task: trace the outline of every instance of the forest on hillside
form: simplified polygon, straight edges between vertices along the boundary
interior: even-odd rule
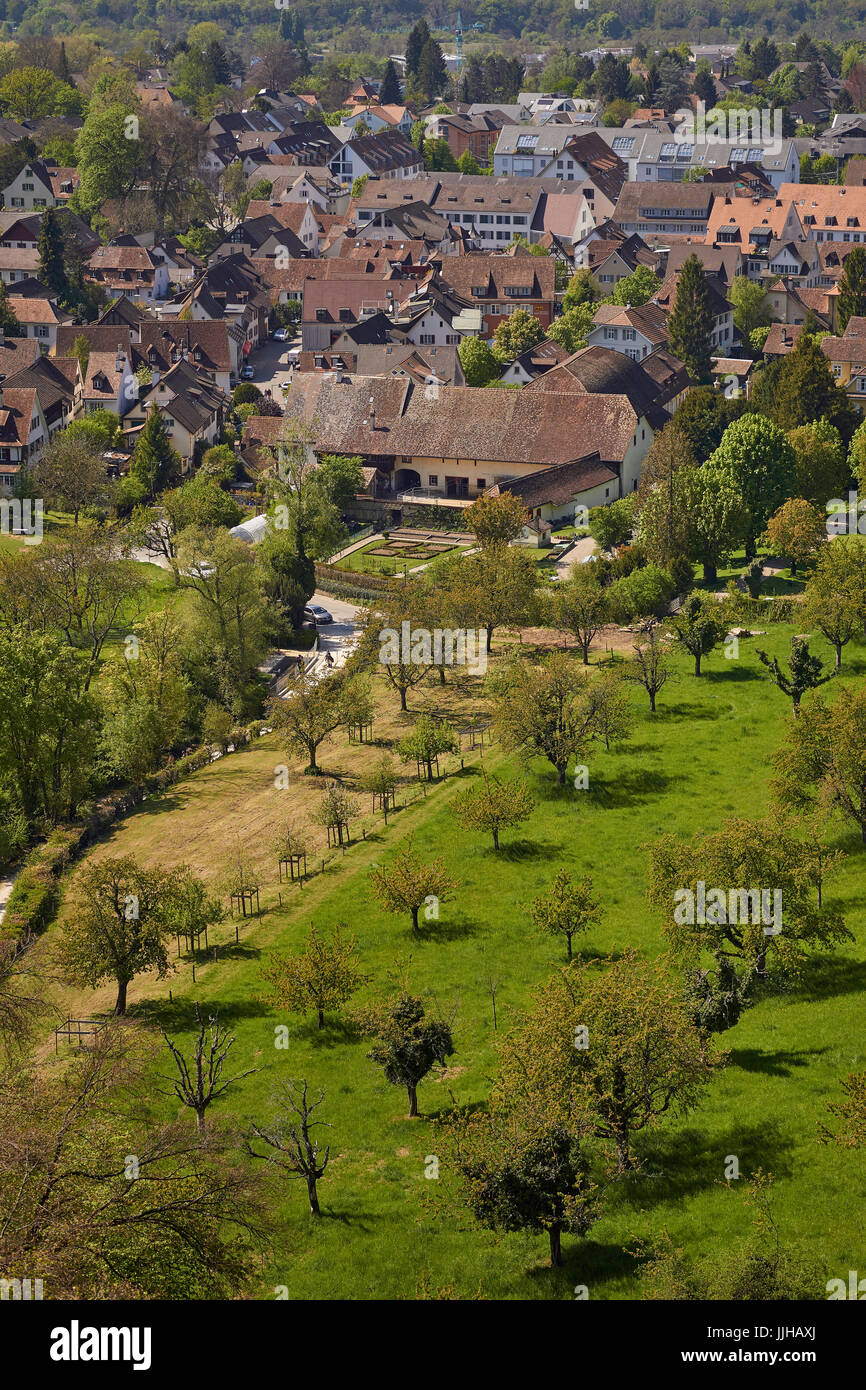
[[[766,34],[789,39],[806,27],[831,40],[856,36],[862,28],[866,10],[863,0],[836,0],[830,12],[819,0],[780,0],[770,8],[763,0],[622,0],[613,10],[609,0],[590,0],[589,10],[577,10],[571,0],[461,0],[460,8],[467,36],[483,43],[488,38],[534,45],[546,39],[589,47],[615,40],[720,42]],[[0,37],[88,32],[92,37],[128,45],[133,34],[152,31],[171,41],[197,21],[213,20],[234,36],[271,21],[280,4],[269,0],[114,0],[0,0]],[[368,47],[371,37],[401,36],[422,14],[437,33],[453,31],[459,5],[440,0],[403,0],[383,6],[371,0],[306,0],[301,8],[309,36],[347,53]]]

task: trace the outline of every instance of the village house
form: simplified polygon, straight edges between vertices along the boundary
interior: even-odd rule
[[[373,175],[380,179],[391,180],[402,180],[411,179],[423,172],[423,158],[407,138],[400,135],[379,135],[352,136],[327,162],[329,170],[342,185],[351,185],[356,179]]]
[[[710,275],[706,279],[710,312],[713,316],[712,347],[721,355],[726,355],[734,340],[734,330],[733,307],[726,298],[723,284]],[[658,292],[653,298],[652,303],[670,314],[675,305],[681,270],[668,275]]]
[[[668,340],[667,322],[668,312],[652,302],[641,306],[619,306],[612,304],[600,304],[593,315],[593,327],[587,335],[587,345],[608,347],[636,361],[640,361],[655,349],[666,344]]]
[[[555,363],[548,371],[536,377],[526,389],[627,397],[637,416],[650,422],[654,428],[662,427],[682,403],[693,386],[686,366],[665,348],[659,347],[638,362],[608,347],[587,346]]]
[[[128,444],[132,445],[146,421],[148,411],[157,405],[165,421],[172,446],[180,455],[183,475],[189,474],[205,450],[218,442],[230,405],[230,398],[187,360],[181,360],[156,380],[140,386],[139,392],[124,420],[124,434]]]
[[[832,372],[837,384],[844,388],[850,405],[862,416],[866,411],[866,317],[851,316],[842,337],[826,337],[822,339],[821,348],[831,365]]]
[[[18,248],[11,248],[0,246],[0,277],[5,285],[11,285],[18,281],[32,278],[38,275],[40,260],[39,252],[36,247]]]
[[[307,254],[314,257],[319,255],[319,226],[315,213],[313,204],[301,200],[281,203],[273,200],[252,200],[248,207],[245,222],[268,216],[282,228],[289,230],[301,245],[303,250],[294,254],[300,255]],[[252,255],[264,253],[249,252]]]
[[[17,320],[23,336],[36,339],[42,352],[49,353],[55,349],[58,329],[61,325],[71,322],[72,316],[59,309],[54,299],[45,293],[29,293],[29,288],[38,282],[26,281],[16,283],[16,293],[7,295],[7,304]],[[28,292],[20,292],[26,287]]]
[[[456,162],[466,153],[473,156],[483,168],[491,163],[491,155],[503,126],[508,123],[504,113],[492,111],[472,116],[455,114],[433,114],[425,119],[427,139],[445,139]]]
[[[121,343],[116,345],[115,351],[91,351],[88,357],[81,395],[82,404],[85,414],[105,408],[123,418],[136,401],[139,390],[139,383],[132,369],[129,350]]]
[[[119,239],[110,245],[97,247],[90,258],[87,272],[88,278],[105,289],[107,293],[116,295],[126,293],[147,303],[167,297],[169,289],[169,274],[167,264],[155,257],[149,249],[139,245],[131,237]]]
[[[603,462],[597,450],[572,462],[550,467],[529,475],[494,484],[487,491],[487,496],[498,497],[509,494],[518,498],[530,514],[530,519],[516,538],[523,543],[541,545],[548,544],[552,526],[573,524],[578,507],[587,510],[592,507],[609,504],[620,496],[618,472]]]
[[[482,332],[485,337],[492,338],[499,323],[519,309],[524,309],[535,316],[546,330],[553,320],[555,304],[555,263],[552,257],[537,257],[525,251],[521,254],[504,254],[474,253],[458,257],[442,258],[437,278],[442,286],[464,301],[480,309],[482,314]]]
[[[342,119],[342,126],[354,130],[360,124],[366,125],[371,133],[376,134],[386,131],[396,131],[408,137],[411,131],[413,120],[412,112],[404,105],[371,103],[367,102],[358,104]]]
[[[416,282],[384,280],[375,276],[328,280],[310,280],[305,283],[301,324],[301,346],[303,351],[313,351],[330,347],[342,328],[354,324],[379,311],[391,314]]]
[[[68,201],[79,182],[78,169],[58,166],[52,159],[32,160],[24,166],[15,177],[3,190],[4,206],[10,209],[26,210],[52,208],[63,205]]]
[[[614,487],[629,493],[636,488],[644,455],[652,443],[653,426],[637,412],[627,396],[529,389],[521,391],[486,390],[455,387],[424,388],[407,379],[374,377],[339,381],[334,376],[298,375],[289,394],[287,418],[301,418],[314,427],[316,452],[360,455],[388,479],[387,495],[399,501],[404,493],[468,502],[493,485],[598,452],[603,463],[618,475]],[[606,500],[601,486],[598,501],[613,500],[614,492]]]
[[[720,185],[693,183],[648,183],[628,182],[622,188],[613,217],[626,233],[636,233],[645,237],[649,233],[661,233],[681,236],[692,235],[706,236],[711,210],[720,195]],[[721,194],[723,198],[725,185],[721,185]]]
[[[0,492],[8,496],[12,491],[18,474],[27,463],[41,454],[49,438],[48,426],[35,385],[18,386],[0,381]]]

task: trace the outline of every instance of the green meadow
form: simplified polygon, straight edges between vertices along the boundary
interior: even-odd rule
[[[863,890],[866,855],[851,827],[834,824],[832,841],[849,856],[825,890],[843,908],[856,941],[812,961],[799,978],[772,977],[735,1027],[715,1039],[728,1058],[695,1110],[636,1136],[639,1173],[608,1187],[602,1216],[586,1238],[563,1237],[564,1269],[551,1270],[544,1235],[494,1234],[478,1229],[460,1201],[458,1184],[444,1161],[437,1180],[424,1176],[439,1151],[435,1118],[453,1102],[483,1103],[496,1065],[491,979],[500,1036],[529,1004],[534,987],[565,962],[564,943],[535,933],[526,908],[561,866],[590,873],[604,904],[604,921],[575,942],[584,959],[615,955],[632,947],[652,957],[666,949],[660,916],[645,904],[646,843],[669,831],[684,837],[716,827],[732,813],[758,817],[768,806],[769,759],[781,740],[791,704],[769,681],[748,639],[734,661],[714,652],[699,680],[679,654],[652,717],[644,691],[632,689],[633,729],[620,748],[590,755],[588,789],[559,788],[549,764],[503,759],[495,745],[485,753],[485,766],[528,779],[537,805],[530,819],[495,852],[482,836],[459,829],[449,806],[456,791],[480,773],[478,753],[448,760],[450,774],[384,824],[364,813],[365,836],[300,890],[279,885],[272,865],[261,918],[243,924],[238,945],[227,923],[216,934],[226,944],[217,963],[201,958],[194,986],[188,961],[165,982],[140,976],[130,991],[131,1015],[191,1046],[193,1000],[215,1012],[236,1036],[231,1070],[261,1069],[232,1088],[208,1115],[227,1124],[269,1120],[273,1086],[291,1075],[323,1089],[332,1159],[319,1188],[323,1216],[309,1217],[304,1184],[289,1180],[271,1190],[273,1245],[254,1296],[271,1299],[282,1285],[293,1299],[417,1298],[568,1299],[584,1284],[592,1300],[640,1298],[640,1267],[627,1249],[635,1239],[667,1231],[695,1258],[724,1251],[751,1232],[741,1189],[757,1169],[774,1174],[774,1215],[785,1242],[804,1244],[832,1277],[865,1267],[866,1155],[819,1142],[819,1126],[845,1075],[866,1065],[866,915]],[[455,1052],[444,1074],[433,1073],[419,1086],[420,1117],[409,1121],[405,1091],[388,1085],[348,1023],[332,1017],[320,1033],[313,1019],[277,1014],[261,1002],[257,968],[267,949],[301,945],[310,925],[347,924],[370,979],[356,1003],[387,984],[389,971],[408,969],[412,990],[454,1017]],[[272,768],[280,753],[270,738],[201,772],[118,825],[94,854],[134,854],[149,862],[186,859],[215,884],[234,835],[249,844],[264,864],[268,822],[310,802],[310,779],[292,777],[288,793],[272,790]],[[460,888],[414,939],[408,920],[383,914],[369,893],[368,870],[411,831],[419,848],[444,858]],[[401,735],[421,706],[442,707],[438,682],[409,693],[410,715],[398,716],[396,695],[382,687],[375,734],[386,745]],[[320,750],[322,765],[352,786],[375,749],[350,748],[342,732]],[[109,1010],[112,993],[58,994],[67,1011]],[[784,657],[796,626],[775,624],[757,643]],[[866,647],[846,647],[843,678],[859,683],[866,672]],[[741,1180],[724,1182],[729,1156],[738,1158]],[[277,1047],[279,1026],[288,1025],[288,1047]],[[830,662],[830,648],[818,639],[812,649]]]

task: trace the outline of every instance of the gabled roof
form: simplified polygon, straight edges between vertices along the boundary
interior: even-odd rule
[[[487,489],[487,495],[495,497],[508,493],[517,497],[530,509],[546,505],[560,505],[568,503],[581,494],[600,485],[616,481],[618,473],[604,464],[597,450],[571,462],[543,469],[533,474],[495,484]]]
[[[364,276],[357,278],[343,278],[332,280],[312,280],[304,283],[303,322],[324,322],[334,326],[359,320],[364,308],[393,309],[406,298],[415,285],[416,281],[393,281],[374,276]]]
[[[658,407],[667,405],[692,384],[685,365],[661,346],[639,361],[634,361],[625,354],[600,345],[586,347],[567,357],[535,381],[526,385],[525,390],[566,391],[596,395],[620,395],[628,398],[637,414],[651,418]]]
[[[70,317],[63,314],[52,301],[47,298],[38,296],[30,297],[25,297],[15,294],[8,294],[7,299],[8,305],[20,323],[39,324],[59,324]]]
[[[668,341],[667,320],[667,311],[652,303],[639,306],[619,306],[611,304],[600,304],[595,312],[593,322],[596,327],[609,326],[630,327],[635,329],[655,345],[663,344]]]
[[[725,296],[723,284],[713,276],[707,274],[705,278],[708,294],[709,307],[712,313],[717,316],[731,311],[732,307]],[[652,303],[659,306],[669,312],[673,310],[680,278],[682,272],[681,269],[669,274],[653,299]]]
[[[2,393],[2,406],[0,406],[0,441],[5,445],[26,446],[29,441],[32,419],[36,410],[37,393],[34,387],[7,387],[3,382]]]
[[[174,364],[173,351],[186,352],[190,361],[207,371],[225,373],[232,370],[232,356],[229,344],[229,330],[225,320],[205,320],[177,321],[168,319],[160,322],[144,321],[139,326],[138,352],[150,362],[152,352],[156,357],[156,366],[163,372],[169,371]]]
[[[378,173],[399,169],[423,167],[422,157],[409,140],[402,136],[391,133],[381,133],[361,136],[353,136],[344,147],[349,149],[373,171]]]
[[[469,302],[480,300],[519,300],[519,296],[512,296],[509,292],[517,289],[530,291],[526,299],[554,302],[556,265],[553,257],[499,255],[492,253],[471,253],[460,257],[449,256],[441,257],[439,278],[444,285]]]
[[[97,323],[80,325],[70,324],[62,325],[58,328],[56,346],[56,356],[74,356],[75,342],[80,338],[84,338],[88,343],[92,352],[105,353],[115,352],[119,349],[131,355],[134,338],[133,330],[126,326],[118,325],[102,325]]]
[[[113,352],[91,351],[87,365],[87,372],[83,389],[84,398],[89,401],[113,402],[117,399],[124,376],[123,361],[119,370],[116,365],[117,354]]]
[[[639,419],[625,395],[590,396],[532,390],[514,391],[440,387],[434,398],[405,378],[362,378],[340,383],[308,374],[297,377],[288,396],[287,415],[316,422],[316,450],[376,457],[396,455],[483,460],[495,466],[523,465],[534,466],[567,463],[597,449],[606,462],[622,462]]]

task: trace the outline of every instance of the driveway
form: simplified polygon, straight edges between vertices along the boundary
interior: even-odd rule
[[[319,647],[319,657],[313,670],[313,675],[324,675],[329,669],[325,657],[330,651],[335,667],[343,665],[356,645],[359,637],[359,630],[356,619],[360,609],[358,605],[317,592],[310,601],[323,607],[333,615],[334,623],[318,627]]]
[[[282,407],[285,403],[285,397],[280,385],[291,376],[287,355],[290,349],[300,347],[300,336],[285,342],[278,342],[269,338],[250,355],[248,361],[255,371],[251,382],[264,393],[269,389],[276,403]]]
[[[573,568],[587,562],[589,557],[597,551],[597,544],[592,537],[588,536],[577,540],[556,567],[558,575],[561,580],[566,580],[570,577],[570,573]]]

